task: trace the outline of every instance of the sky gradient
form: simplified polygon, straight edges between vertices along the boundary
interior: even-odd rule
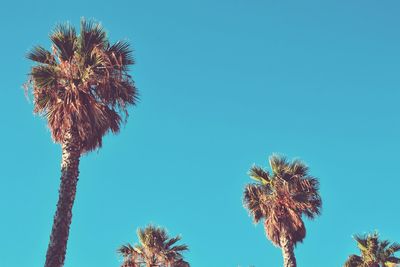
[[[183,240],[191,248],[186,257],[193,267],[282,266],[281,252],[265,238],[262,225],[254,226],[242,204],[243,187],[250,181],[246,173],[253,164],[267,166],[267,157],[275,152],[302,159],[309,165],[311,174],[319,178],[323,203],[322,215],[314,221],[306,221],[307,237],[296,249],[298,265],[306,267],[341,267],[349,254],[358,252],[352,234],[378,230],[382,238],[400,242],[399,217],[398,213],[400,129],[399,120],[400,104],[400,1],[336,0],[269,1],[265,0],[141,1],[72,1],[14,1],[1,4],[0,17],[2,62],[0,69],[2,91],[0,145],[1,149],[0,200],[0,267],[43,266],[58,194],[61,153],[60,146],[53,143],[44,120],[34,115],[32,101],[27,100],[21,87],[26,80],[31,64],[24,56],[36,43],[50,48],[48,35],[57,23],[69,21],[78,26],[81,17],[94,18],[103,24],[112,40],[126,39],[133,45],[136,64],[131,71],[140,93],[140,104],[131,109],[128,122],[117,136],[108,135],[99,151],[85,155],[81,160],[79,181],[65,267],[118,267],[121,261],[115,252],[119,245],[136,241],[136,229],[150,223],[166,227],[171,235],[182,234]]]

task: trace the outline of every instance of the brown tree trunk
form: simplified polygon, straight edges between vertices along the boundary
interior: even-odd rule
[[[294,253],[294,246],[292,242],[286,235],[282,235],[280,238],[280,244],[281,246],[284,263],[283,267],[297,267],[296,260]]]
[[[59,193],[59,197],[53,223],[51,235],[46,257],[45,267],[63,267],[66,252],[70,226],[72,218],[72,209],[76,193],[79,171],[80,149],[80,143],[77,136],[76,131],[71,130],[66,132],[63,142],[62,147],[61,178]]]

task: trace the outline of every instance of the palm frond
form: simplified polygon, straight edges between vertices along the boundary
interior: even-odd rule
[[[55,48],[60,59],[65,61],[67,60],[71,60],[74,54],[76,47],[76,39],[77,41],[76,31],[74,27],[68,23],[63,23],[65,24],[60,24],[56,26],[55,30],[51,33],[50,38]]]
[[[165,246],[167,248],[169,248],[174,244],[181,240],[181,236],[178,235],[178,236],[172,238],[166,241]]]
[[[127,245],[123,245],[117,249],[117,252],[123,256],[125,256],[129,255],[134,251],[133,247],[129,244],[125,244]]]
[[[389,257],[385,260],[389,263],[398,264],[400,263],[400,258],[392,256],[390,257]]]
[[[85,18],[81,18],[81,30],[79,38],[79,43],[80,51],[82,55],[90,55],[93,49],[96,47],[103,49],[109,44],[107,38],[106,33],[100,23],[96,22],[92,20],[86,20]]]
[[[169,249],[174,252],[178,252],[187,251],[189,249],[187,245],[184,244],[182,245],[173,246],[172,248]]]
[[[357,243],[357,245],[361,251],[366,251],[368,248],[367,241],[367,237],[364,237],[366,236],[356,234],[356,235],[353,236],[353,238]]]
[[[172,267],[190,267],[190,264],[187,262],[183,260],[180,260],[178,261],[174,263],[173,263]]]
[[[56,63],[53,55],[47,50],[41,46],[38,46],[40,45],[34,47],[27,53],[26,57],[31,60],[39,63],[48,64],[52,65]]]
[[[272,196],[269,195],[269,192],[265,191],[266,189],[259,185],[252,184],[245,186],[243,201],[245,207],[253,217],[254,223],[258,223],[262,218],[266,218],[270,215],[273,204]],[[267,201],[271,200],[271,202]]]
[[[262,168],[258,166],[254,165],[255,166],[252,166],[249,172],[249,176],[253,179],[265,185],[270,183],[269,173]]]
[[[395,242],[393,244],[388,247],[387,251],[391,253],[392,254],[393,254],[400,251],[400,244]]]
[[[293,175],[297,175],[301,177],[307,176],[308,171],[308,167],[301,161],[299,160],[295,160],[291,162],[288,167],[291,174]]]
[[[30,74],[34,83],[36,87],[42,88],[49,87],[55,87],[57,86],[58,76],[58,71],[56,67],[48,65],[39,65],[34,67],[33,67]]]
[[[269,159],[269,163],[274,174],[280,174],[287,168],[288,164],[286,157],[277,154],[273,154]]]
[[[351,255],[346,261],[343,267],[362,267],[363,262],[361,257],[360,257],[356,255]]]
[[[386,249],[390,244],[391,243],[387,240],[382,240],[379,244],[379,249],[382,251]]]
[[[122,67],[126,70],[128,66],[134,64],[134,59],[132,53],[132,51],[128,42],[123,41],[119,41],[115,43],[108,47],[106,51],[113,63],[113,64],[118,65]]]

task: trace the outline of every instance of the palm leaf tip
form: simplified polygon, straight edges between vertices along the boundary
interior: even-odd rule
[[[26,54],[26,58],[39,63],[46,64],[54,64],[55,62],[55,60],[52,54],[47,50],[41,46],[38,45],[33,48]]]

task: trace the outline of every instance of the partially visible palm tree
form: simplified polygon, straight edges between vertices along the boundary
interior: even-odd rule
[[[284,267],[296,267],[296,261],[294,250],[296,243],[302,242],[306,235],[306,231],[304,223],[302,219],[302,214],[313,220],[320,213],[322,202],[319,193],[319,185],[318,180],[308,174],[308,168],[305,164],[298,160],[289,162],[283,157],[275,155],[270,157],[269,163],[273,173],[270,173],[262,168],[254,165],[250,170],[249,176],[257,182],[247,185],[244,191],[244,206],[248,209],[256,224],[264,218],[264,228],[267,236],[275,246],[281,247],[284,261]]]
[[[143,266],[150,267],[154,266],[167,267],[189,267],[190,265],[183,258],[182,252],[187,251],[189,246],[185,245],[174,245],[182,239],[179,235],[170,239],[165,229],[150,225],[143,229],[138,229],[137,234],[140,243],[133,246],[129,244],[121,246],[117,251],[123,256],[123,262],[121,267],[139,267]]]
[[[380,241],[378,233],[372,233],[374,234],[360,235],[355,235],[354,238],[361,253],[361,256],[355,255],[350,255],[346,262],[345,261],[344,267],[392,267],[400,265],[400,258],[395,256],[395,253],[400,251],[400,244],[396,243],[391,243],[387,240]]]
[[[35,46],[26,57],[38,64],[31,68],[29,81],[27,85],[32,91],[34,102],[34,112],[46,118],[54,141],[61,144],[62,148],[61,179],[58,202],[46,257],[45,267],[61,267],[64,263],[70,226],[72,218],[72,209],[76,193],[79,172],[78,168],[81,154],[100,148],[102,144],[102,137],[109,131],[117,133],[123,120],[128,115],[127,108],[136,102],[137,92],[132,79],[128,72],[128,67],[134,63],[128,42],[119,41],[112,44],[100,24],[82,19],[80,33],[76,34],[76,29],[69,24],[62,24],[56,27],[50,36],[52,44],[50,52],[41,46]]]

